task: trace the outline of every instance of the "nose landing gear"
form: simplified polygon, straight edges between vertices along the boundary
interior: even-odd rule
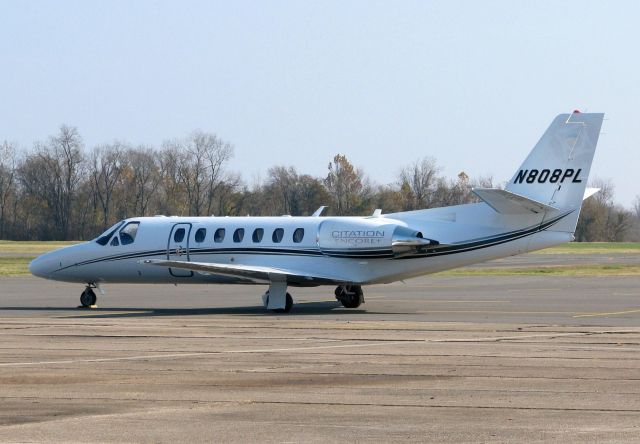
[[[97,297],[93,289],[96,287],[92,284],[89,284],[81,294],[80,299],[81,304],[79,308],[90,308],[95,306],[97,301]]]
[[[346,285],[342,286],[338,286],[335,291],[335,295],[337,300],[346,308],[356,308],[360,306],[364,301],[364,297],[362,287],[358,285]]]

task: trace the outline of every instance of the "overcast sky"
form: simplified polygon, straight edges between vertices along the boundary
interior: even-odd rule
[[[231,169],[241,172],[248,183],[274,165],[294,165],[299,172],[323,177],[334,154],[343,153],[377,183],[392,183],[401,167],[426,155],[436,158],[444,174],[453,177],[462,170],[472,177],[492,175],[497,181],[508,180],[556,114],[576,109],[607,113],[591,176],[613,179],[618,201],[627,206],[640,191],[639,124],[634,112],[640,104],[640,2],[566,1],[319,1],[61,1],[0,1],[0,140],[6,139],[26,148],[56,132],[61,123],[77,126],[88,148],[117,139],[158,146],[165,139],[183,136],[196,129],[214,132],[236,147]]]

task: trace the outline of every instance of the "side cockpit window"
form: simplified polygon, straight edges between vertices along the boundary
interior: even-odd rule
[[[105,246],[109,241],[113,235],[123,223],[122,221],[121,221],[111,227],[107,230],[94,241],[99,244]]]
[[[120,237],[120,241],[122,245],[127,245],[133,243],[135,240],[139,226],[139,222],[130,222],[121,229],[119,233]]]

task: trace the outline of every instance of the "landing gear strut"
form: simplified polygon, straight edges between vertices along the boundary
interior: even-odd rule
[[[280,308],[272,309],[273,312],[280,313],[288,313],[290,312],[292,307],[293,307],[293,299],[291,295],[287,292],[286,295],[285,307],[284,308]],[[263,303],[265,307],[268,307],[269,303],[269,292],[267,289],[267,291],[263,296]]]
[[[346,308],[356,308],[360,306],[364,301],[364,297],[362,287],[358,285],[346,285],[342,286],[338,286],[335,291],[335,295],[337,300]]]
[[[95,305],[97,300],[97,296],[93,290],[96,287],[91,284],[89,284],[81,294],[80,298],[81,308],[88,308]]]
[[[275,281],[271,281],[268,289],[262,297],[264,307],[278,313],[288,313],[291,309],[293,305],[293,300],[291,296],[287,291],[287,282],[284,280],[279,280]]]

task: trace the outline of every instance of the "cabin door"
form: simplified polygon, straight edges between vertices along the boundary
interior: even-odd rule
[[[175,261],[189,261],[189,243],[191,227],[191,223],[179,223],[174,225],[169,235],[167,251],[167,259]],[[169,271],[172,276],[179,277],[189,277],[193,276],[193,271],[177,268],[169,268]]]

